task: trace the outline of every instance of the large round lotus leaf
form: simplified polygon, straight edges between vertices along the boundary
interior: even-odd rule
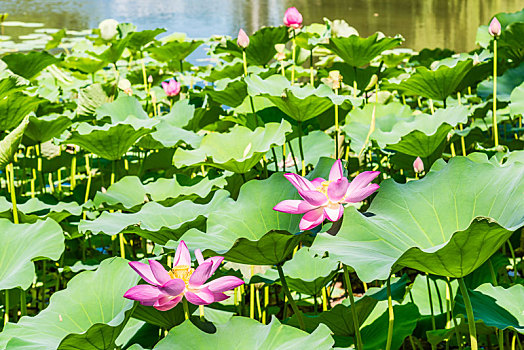
[[[38,143],[42,143],[52,139],[54,137],[58,136],[72,124],[72,119],[69,115],[61,114],[53,114],[40,117],[32,116],[34,115],[29,116],[29,124],[24,134],[30,138],[34,141]]]
[[[35,276],[35,270],[32,260],[39,257],[45,257],[55,260],[59,259],[64,249],[64,239],[61,228],[57,223],[50,219],[43,221],[38,221],[33,224],[14,224],[6,219],[0,219],[0,240],[2,243],[0,246],[0,290],[4,290],[19,287],[26,289],[31,285]]]
[[[112,212],[105,211],[97,218],[91,221],[81,220],[78,227],[80,232],[90,232],[94,234],[103,233],[109,235],[113,235],[123,232],[133,232],[138,234],[159,244],[164,244],[169,240],[175,240],[179,239],[181,235],[191,227],[200,226],[208,215],[221,207],[225,206],[229,203],[227,191],[219,190],[215,194],[210,203],[201,205],[196,204],[188,200],[180,202],[171,207],[166,207],[156,202],[148,202],[136,213],[130,213]]]
[[[261,160],[265,153],[274,145],[280,146],[284,144],[286,137],[286,133],[291,132],[291,127],[289,123],[283,120],[280,124],[276,123],[269,123],[252,131],[246,127],[237,125],[230,132],[221,134],[214,132],[206,135],[202,140],[198,149],[192,150],[185,150],[178,148],[175,153],[173,160],[176,167],[205,164],[239,173],[246,173]]]
[[[55,293],[51,296],[49,306],[34,317],[23,316],[16,324],[10,322],[0,334],[0,347],[7,349],[27,350],[32,349],[82,349],[89,350],[114,349],[114,342],[120,332],[129,318],[134,302],[122,297],[126,291],[137,284],[139,277],[129,266],[127,260],[120,258],[110,258],[103,261],[97,271],[84,271],[69,281],[66,289]],[[18,346],[20,341],[26,342],[25,346]]]
[[[253,75],[245,79],[249,95],[254,96],[260,95],[268,99],[283,112],[293,119],[302,122],[314,118],[329,109],[335,104],[340,105],[346,101],[351,101],[352,104],[360,104],[360,100],[354,98],[346,95],[336,95],[331,88],[324,84],[322,84],[315,88],[310,85],[302,87],[298,85],[293,85],[284,77],[280,75],[272,75],[266,79]]]
[[[216,331],[211,334],[203,332],[188,320],[181,325],[171,330],[166,337],[155,346],[154,350],[180,349],[195,350],[206,350],[210,348],[210,344],[217,349],[267,349],[278,350],[304,348],[313,349],[330,349],[334,343],[329,330],[326,326],[320,325],[313,333],[309,334],[293,327],[283,325],[274,317],[268,326],[251,319],[244,317],[233,317],[230,321],[224,324],[215,325]]]
[[[511,59],[515,62],[521,61],[524,57],[524,22],[519,22],[517,23],[513,23],[503,30],[498,40],[498,45],[501,55]]]
[[[155,37],[162,33],[166,32],[166,29],[161,28],[157,28],[153,30],[146,30],[135,32],[130,33],[130,39],[128,43],[128,48],[137,51],[141,50],[144,46],[151,42],[155,40]]]
[[[232,107],[237,107],[243,102],[247,95],[247,86],[245,81],[241,79],[232,80],[229,78],[225,78],[216,82],[214,87],[208,86],[204,89],[204,93],[210,96],[217,103]]]
[[[405,94],[416,95],[424,97],[443,101],[455,91],[458,86],[473,66],[473,60],[465,60],[463,61],[458,61],[455,66],[451,67],[443,65],[435,70],[431,70],[424,67],[417,67],[415,72],[411,77],[397,85],[393,85],[388,88],[395,88]]]
[[[70,70],[73,71],[77,70],[84,73],[88,74],[92,74],[98,71],[103,68],[107,64],[105,62],[100,60],[87,57],[83,57],[67,56],[65,60],[61,64],[61,66]]]
[[[45,52],[32,51],[26,54],[20,53],[11,53],[1,58],[12,72],[27,79],[32,79],[45,68],[50,65],[59,63],[61,60]]]
[[[486,325],[491,327],[495,327],[502,330],[507,329],[512,329],[524,335],[524,286],[519,284],[510,287],[506,289],[499,286],[496,287],[488,283],[478,287],[473,291],[468,291],[469,296],[472,304],[474,317],[476,322],[481,321]],[[461,294],[456,296],[454,309],[455,315],[461,314],[466,318],[466,312],[463,299]]]
[[[35,111],[37,108],[44,100],[37,97],[29,96],[21,92],[15,92],[0,99],[0,130],[4,131],[12,129],[19,125],[22,120],[30,113]]]
[[[289,40],[288,29],[283,26],[278,27],[267,27],[261,29],[249,36],[249,45],[246,49],[246,58],[248,63],[261,66],[265,65],[273,58],[276,53],[274,44],[285,43]],[[220,45],[215,48],[215,53],[228,53],[238,58],[242,58],[242,48],[240,48],[235,40],[228,40],[225,45]]]
[[[151,46],[146,49],[151,55],[155,59],[162,62],[176,61],[177,62],[184,59],[189,55],[203,43],[202,41],[192,41],[186,42],[172,41],[160,46]]]
[[[142,106],[138,100],[134,97],[126,95],[120,95],[114,102],[106,103],[96,109],[96,119],[102,119],[103,117],[110,116],[112,123],[116,123],[124,121],[130,116],[140,119],[148,119],[147,113],[143,110]]]
[[[12,162],[15,155],[21,142],[24,133],[27,127],[28,123],[28,118],[26,118],[0,142],[0,169],[4,169],[8,164]]]
[[[355,109],[348,114],[346,124],[342,128],[351,140],[350,148],[357,153],[366,147],[366,139],[368,134],[373,114],[375,112],[375,129],[370,137],[370,141],[376,141],[380,147],[395,150],[412,156],[429,157],[446,138],[450,130],[458,124],[467,122],[468,110],[467,106],[455,106],[437,110],[434,115],[422,114],[414,114],[409,106],[394,102],[386,105],[376,105],[368,104],[362,109]]]
[[[510,96],[510,114],[513,116],[520,115],[524,115],[524,82],[517,87],[513,90]]]
[[[524,163],[515,163],[505,166],[484,162],[475,162],[465,157],[455,157],[445,166],[438,170],[432,170],[422,180],[399,184],[390,179],[383,182],[366,215],[361,214],[352,207],[346,208],[342,226],[337,236],[319,233],[311,249],[320,253],[329,252],[331,257],[353,267],[363,281],[385,280],[395,266],[404,266],[441,276],[462,277],[473,271],[491,256],[510,236],[513,231],[524,225],[524,216],[521,209],[524,205],[522,193],[524,189]]]
[[[323,46],[329,49],[349,64],[356,67],[361,67],[368,64],[376,57],[384,51],[394,48],[402,44],[403,39],[399,37],[394,38],[388,37],[378,38],[378,33],[376,33],[367,38],[363,38],[356,35],[352,35],[348,37],[330,38],[328,44],[324,44]]]
[[[8,76],[0,80],[0,98],[4,98],[6,96],[18,91],[23,90],[26,86],[21,83],[20,78],[15,76]]]
[[[118,160],[134,145],[139,138],[153,131],[154,126],[159,122],[153,119],[143,120],[130,117],[123,122],[98,126],[93,126],[87,123],[79,123],[75,129],[71,131],[69,138],[63,142],[75,144],[96,155],[109,160]]]
[[[497,78],[497,100],[506,102],[510,100],[510,97],[513,90],[524,82],[524,61],[519,66],[506,70],[502,75]],[[477,90],[477,94],[481,97],[486,100],[493,95],[493,80],[489,79],[482,82],[478,85]]]
[[[204,198],[215,188],[222,188],[226,185],[226,181],[224,177],[219,177],[211,179],[207,177],[203,178],[200,176],[192,178],[180,174],[173,178],[160,178],[153,182],[143,184],[137,176],[127,176],[110,186],[105,193],[101,192],[97,192],[93,200],[96,206],[103,205],[120,209],[130,209],[143,204],[148,200],[148,195],[153,201],[161,203],[171,199],[173,201],[180,197],[181,199]]]
[[[55,204],[51,204],[40,201],[38,198],[32,198],[24,203],[18,203],[17,207],[18,211],[19,221],[23,223],[34,223],[41,219],[47,218],[48,217],[53,219],[54,221],[59,222],[72,215],[77,216],[81,215],[82,211],[82,207],[75,202],[59,202]],[[0,197],[0,217],[8,219],[12,221],[13,220],[12,205],[5,197]]]
[[[211,67],[208,72],[201,76],[203,79],[210,82],[214,82],[223,79],[227,78],[234,79],[238,77],[244,73],[243,63],[242,59],[236,58],[230,62],[221,63],[216,66]]]

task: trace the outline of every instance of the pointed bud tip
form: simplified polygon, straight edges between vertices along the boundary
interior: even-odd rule
[[[245,31],[242,29],[240,29],[238,34],[237,43],[238,46],[245,49],[249,44],[249,38]]]
[[[495,17],[494,16],[490,23],[489,28],[489,34],[495,37],[500,35],[501,33],[501,25],[497,18]]]
[[[421,158],[419,157],[417,157],[413,164],[414,171],[417,173],[422,173],[424,170],[424,164]]]

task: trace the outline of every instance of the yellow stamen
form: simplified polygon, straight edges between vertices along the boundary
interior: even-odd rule
[[[180,265],[172,268],[168,273],[172,279],[181,279],[185,282],[186,286],[186,288],[189,284],[189,280],[194,271],[194,269],[187,265]]]

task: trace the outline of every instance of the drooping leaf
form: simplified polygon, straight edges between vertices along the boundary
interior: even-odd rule
[[[130,39],[128,43],[128,47],[132,50],[136,51],[140,50],[155,39],[155,37],[167,31],[162,28],[157,28],[153,30],[145,30],[137,32],[132,32],[130,35]]]
[[[44,100],[37,97],[29,96],[21,92],[16,92],[6,96],[0,100],[0,130],[4,131],[13,129],[18,126],[23,119],[30,113],[35,111],[37,108]]]
[[[14,224],[6,219],[0,219],[0,239],[2,243],[0,246],[1,259],[0,260],[0,289],[5,290],[20,287],[26,290],[31,284],[35,276],[35,271],[33,259],[40,257],[46,257],[53,260],[58,260],[64,249],[64,238],[60,226],[52,220],[38,221],[33,224]]]
[[[384,180],[365,217],[350,206],[346,209],[342,226],[337,236],[319,233],[311,249],[320,253],[328,251],[331,257],[353,267],[363,281],[387,278],[391,270],[401,265],[437,275],[452,277],[462,277],[473,271],[491,256],[513,231],[524,225],[524,218],[517,208],[521,208],[523,199],[520,195],[523,190],[524,164],[516,163],[502,166],[484,161],[475,162],[465,157],[455,157],[446,165],[439,165],[439,170],[432,170],[422,180],[399,184],[391,180]]]
[[[98,71],[108,64],[101,60],[93,58],[87,57],[82,57],[68,56],[62,63],[61,65],[66,68],[72,71],[76,70],[82,72],[86,74],[92,74]]]
[[[497,77],[497,100],[506,102],[510,100],[511,94],[516,87],[520,85],[524,82],[524,61],[519,66],[506,70],[502,75]],[[489,99],[487,98],[493,95],[493,80],[489,79],[482,82],[477,86],[477,94],[484,99]]]
[[[29,122],[27,117],[0,142],[0,169],[4,169],[8,164],[12,162],[15,155],[21,142],[24,132],[26,129]]]
[[[109,102],[109,98],[104,90],[100,84],[92,84],[85,88],[80,90],[79,93],[76,112],[80,115],[90,115],[94,114],[97,108],[108,102]]]
[[[24,134],[37,143],[42,143],[60,135],[64,131],[72,124],[72,119],[69,115],[63,114],[53,114],[39,117],[31,115],[29,117],[29,123]]]
[[[102,105],[96,109],[96,115],[97,119],[102,119],[103,117],[110,116],[112,123],[116,123],[124,121],[130,116],[132,116],[138,119],[147,119],[149,118],[147,114],[142,107],[139,101],[134,97],[126,95],[120,95],[116,100],[112,102],[106,103]]]
[[[1,58],[12,72],[29,80],[33,78],[41,72],[45,68],[50,65],[59,63],[61,60],[44,51],[39,52],[37,51],[32,51],[26,54],[20,53],[11,53]]]
[[[177,62],[183,60],[202,44],[202,41],[195,41],[184,42],[174,41],[168,42],[160,46],[151,46],[146,49],[151,55],[155,59],[162,62],[166,62],[173,61]]]
[[[226,78],[215,82],[215,87],[206,86],[204,92],[212,98],[217,103],[226,105],[232,107],[237,107],[243,102],[247,95],[247,87],[246,83],[242,80],[233,80]]]

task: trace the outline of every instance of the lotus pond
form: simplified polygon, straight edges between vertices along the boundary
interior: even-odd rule
[[[4,53],[0,62],[0,170],[0,261],[1,349],[480,349],[523,349],[524,337],[524,68],[524,11],[498,14],[478,29],[475,51],[458,53],[448,49],[411,50],[402,46],[404,38],[377,33],[366,37],[340,19],[305,25],[298,9],[288,8],[281,26],[265,27],[249,35],[241,29],[237,38],[218,36],[196,41],[162,29],[138,31],[133,24],[106,20],[90,32],[52,31],[43,48]],[[206,50],[209,60],[193,64],[186,59],[195,49]]]

